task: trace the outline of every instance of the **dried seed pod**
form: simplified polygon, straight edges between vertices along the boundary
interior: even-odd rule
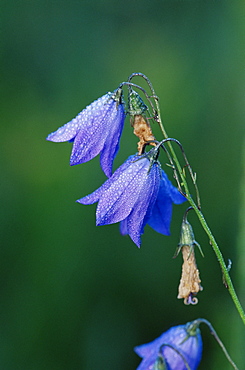
[[[143,151],[143,149],[146,143],[156,140],[154,136],[153,136],[151,128],[149,124],[142,115],[134,115],[132,119],[132,125],[134,128],[134,134],[140,139],[138,143],[138,154],[141,155]],[[153,141],[151,145],[155,146],[156,145]]]

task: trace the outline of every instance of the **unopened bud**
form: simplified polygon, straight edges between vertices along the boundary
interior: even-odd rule
[[[147,107],[138,93],[132,89],[131,89],[128,96],[129,112],[130,115],[132,116],[136,115],[140,115],[145,112],[148,108]]]

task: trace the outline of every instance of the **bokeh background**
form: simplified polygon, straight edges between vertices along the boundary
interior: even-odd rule
[[[186,306],[176,298],[182,263],[181,255],[176,260],[172,258],[179,240],[180,226],[185,206],[175,206],[170,237],[159,235],[146,226],[140,250],[128,238],[120,236],[117,225],[95,227],[95,206],[83,206],[74,201],[91,192],[101,185],[105,179],[97,158],[86,164],[70,167],[69,160],[72,145],[68,143],[56,144],[45,141],[45,137],[72,118],[87,105],[107,91],[112,91],[133,72],[142,72],[150,78],[160,99],[161,112],[168,135],[180,140],[197,175],[203,211],[227,261],[232,259],[231,275],[241,300],[245,307],[245,286],[244,282],[245,248],[244,220],[245,216],[244,136],[245,32],[245,3],[241,1],[161,1],[157,0],[21,1],[2,2],[1,13],[1,179],[0,318],[0,368],[5,370],[136,369],[140,360],[133,351],[134,346],[151,341],[171,326],[185,323],[202,316],[212,323],[240,369],[245,369],[244,350],[244,326],[222,281],[222,276],[218,263],[207,238],[193,212],[189,218],[194,228],[195,235],[205,254],[205,259],[197,252],[197,260],[204,289],[199,295],[198,306]],[[202,326],[204,350],[200,369],[228,369],[230,366],[207,328]],[[119,153],[115,162],[115,169],[131,154],[136,152],[136,140],[127,119]],[[171,169],[165,168],[171,178]]]

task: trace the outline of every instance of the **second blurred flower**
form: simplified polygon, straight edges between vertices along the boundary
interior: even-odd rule
[[[142,358],[142,361],[136,370],[156,370],[160,369],[175,370],[184,370],[189,369],[193,370],[197,369],[201,359],[202,353],[202,340],[199,328],[199,321],[195,319],[195,321],[182,325],[175,326],[163,333],[160,337],[149,343],[138,346],[133,350]]]

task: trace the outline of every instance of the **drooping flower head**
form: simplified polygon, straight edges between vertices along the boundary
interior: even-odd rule
[[[198,320],[194,321],[186,324],[173,327],[163,333],[160,337],[149,343],[135,347],[135,352],[143,359],[137,369],[138,370],[168,369],[169,370],[184,370],[188,369],[187,364],[191,370],[196,370],[201,360],[202,352],[202,341]]]
[[[120,229],[123,235],[128,234],[136,245],[139,247],[141,242],[140,237],[147,222],[153,229],[162,234],[169,235],[169,231],[172,213],[172,203],[179,204],[185,201],[185,197],[171,184],[156,158],[157,150],[153,149],[147,153],[140,156],[136,155],[130,156],[114,173],[103,185],[91,194],[79,199],[78,202],[84,204],[91,204],[98,202],[96,213],[96,225],[104,225],[121,222]]]
[[[107,177],[110,177],[112,172],[112,167],[114,158],[119,148],[119,142],[121,135],[125,118],[124,105],[122,95],[122,89],[120,87],[112,93],[109,92],[92,103],[83,110],[72,120],[54,132],[47,136],[47,140],[57,142],[73,141],[73,147],[70,159],[70,165],[74,165],[86,162],[100,154],[100,163],[103,170]]]

